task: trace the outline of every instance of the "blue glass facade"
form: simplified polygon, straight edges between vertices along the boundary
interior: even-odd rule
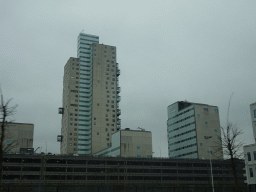
[[[97,36],[81,33],[80,33],[78,37],[77,48],[77,57],[80,58],[80,75],[79,98],[79,112],[78,135],[78,149],[77,153],[83,155],[90,155],[92,151],[91,138],[92,140],[92,53],[93,55],[92,46],[93,43],[99,43],[99,37]]]

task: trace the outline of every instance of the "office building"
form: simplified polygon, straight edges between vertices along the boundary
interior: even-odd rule
[[[33,124],[19,123],[8,123],[5,128],[5,132],[4,147],[6,153],[20,153],[20,149],[23,148],[33,148],[33,140],[34,130],[34,126]],[[1,123],[0,125],[1,127]],[[1,130],[0,132],[1,134]]]
[[[255,141],[255,143],[254,144],[246,145],[243,147],[244,151],[245,163],[245,167],[247,180],[247,184],[250,192],[256,192],[256,103],[252,103],[250,106],[251,118],[252,124],[253,134]]]
[[[119,108],[120,96],[119,97],[120,89],[118,85],[118,76],[120,75],[120,71],[116,62],[116,47],[102,44],[99,44],[99,37],[92,35],[80,33],[78,37],[77,58],[70,58],[67,63],[64,70],[63,93],[63,106],[60,110],[62,117],[62,129],[61,134],[58,138],[61,143],[61,154],[68,154],[91,155],[108,147],[111,145],[111,135],[121,128],[121,120],[118,118],[121,113]]]
[[[132,130],[129,128],[125,128],[124,130],[120,130],[112,135],[112,146],[99,152],[94,155],[97,156],[103,156],[122,157],[127,157],[148,158],[152,158],[152,133],[149,131],[145,131],[145,129],[137,130]]]
[[[194,103],[189,102],[185,101],[179,101],[167,107],[168,109],[167,131],[168,137],[168,151],[169,157],[176,158],[182,158],[217,159],[222,159],[223,155],[221,139],[221,134],[218,107],[204,104]],[[221,147],[218,151],[216,146]]]

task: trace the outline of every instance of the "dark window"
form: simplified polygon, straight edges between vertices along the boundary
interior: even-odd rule
[[[250,152],[247,153],[248,161],[251,161],[251,156]]]
[[[114,108],[114,105],[111,105],[111,108]]]
[[[203,108],[205,109],[203,110],[208,112],[208,108]]]
[[[254,156],[254,160],[256,160],[256,151],[253,151]]]
[[[253,170],[254,169],[250,168],[249,167],[250,177],[253,177]]]

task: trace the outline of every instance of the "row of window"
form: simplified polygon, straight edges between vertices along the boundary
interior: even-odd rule
[[[109,123],[107,123],[106,126],[109,126]],[[96,125],[96,122],[94,122],[94,125]],[[111,126],[114,126],[114,124],[111,124]]]
[[[185,146],[172,150],[169,151],[171,152],[178,151],[184,149],[192,147],[197,145],[197,143],[196,143],[194,144],[193,144]]]
[[[180,134],[175,135],[171,137],[168,138],[170,139],[175,138],[186,134],[190,133],[194,131],[196,131],[196,129],[192,129],[192,130],[187,131]]]
[[[180,120],[177,121],[173,123],[168,125],[169,126],[171,126],[186,120],[190,118],[194,117],[194,115],[190,115],[192,116],[189,116]]]
[[[192,109],[189,109],[185,111],[174,116],[169,118],[170,119],[172,119],[182,115],[192,110],[194,110],[194,108],[190,108]]]
[[[195,122],[191,122],[193,123],[189,123],[183,126],[181,126],[179,127],[169,131],[169,133],[183,128],[189,126],[193,124],[195,124]]]
[[[196,151],[192,152],[191,152],[179,155],[175,156],[174,157],[174,158],[181,157],[194,154],[198,152]]]
[[[183,140],[182,140],[169,144],[169,146],[173,145],[187,141],[193,139],[197,137],[195,136],[187,138]]]
[[[248,161],[251,161],[252,160],[251,155],[250,151],[249,153],[248,151],[247,154]],[[256,151],[253,151],[254,160],[256,160]]]

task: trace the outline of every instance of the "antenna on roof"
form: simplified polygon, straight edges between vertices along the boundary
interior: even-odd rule
[[[84,29],[83,30],[79,33],[83,33]]]

